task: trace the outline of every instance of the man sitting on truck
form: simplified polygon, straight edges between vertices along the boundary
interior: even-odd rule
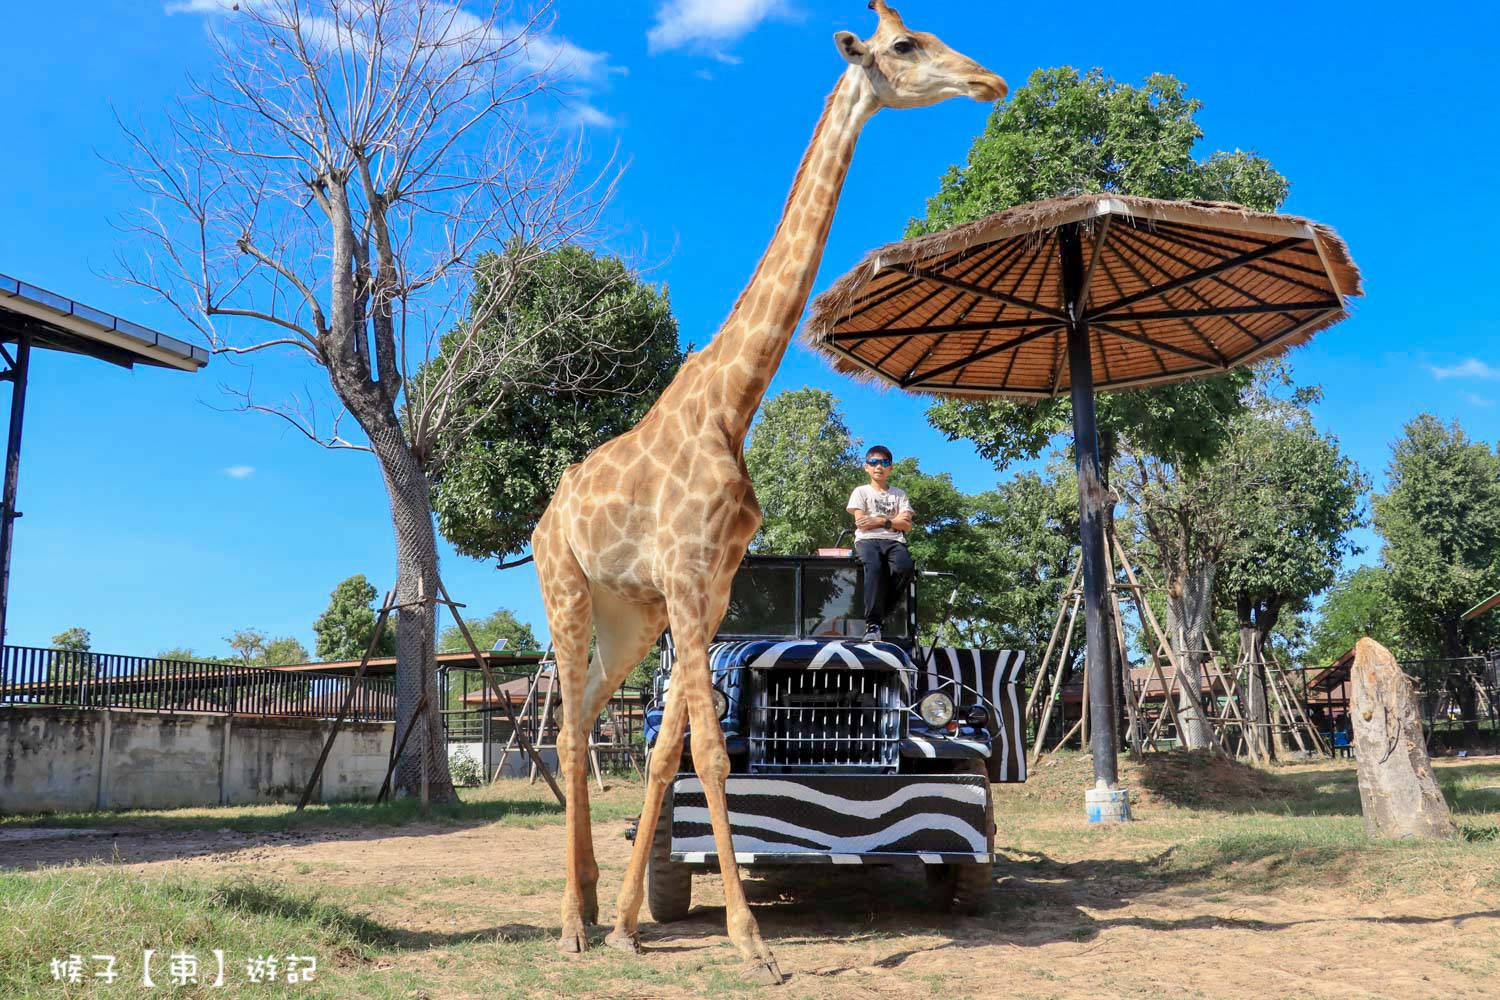
[[[854,489],[846,506],[855,519],[855,553],[864,565],[864,610],[866,626],[864,641],[879,641],[885,616],[908,588],[914,571],[914,563],[906,545],[906,532],[913,527],[913,511],[909,498],[903,490],[888,485],[892,464],[892,453],[887,447],[877,445],[868,449],[863,467],[871,482]]]

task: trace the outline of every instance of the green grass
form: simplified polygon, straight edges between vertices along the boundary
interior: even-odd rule
[[[186,996],[209,995],[208,986],[172,988],[165,964],[154,964],[160,986],[154,992],[141,985],[143,949],[156,949],[163,963],[178,950],[194,954],[206,964],[215,948],[224,951],[236,966],[226,971],[226,984],[246,984],[243,962],[250,955],[315,954],[322,969],[366,962],[373,955],[399,943],[391,931],[315,896],[274,883],[144,878],[131,873],[97,869],[54,869],[36,875],[0,875],[0,911],[7,927],[0,937],[0,996],[13,997],[40,995],[87,995],[106,991],[95,981],[71,987],[53,982],[49,960],[75,953],[85,957],[85,979],[100,967],[89,960],[95,955],[117,955],[120,978],[106,990],[109,996],[163,995]],[[294,992],[302,996],[329,996],[326,977],[323,983],[299,984]],[[284,992],[279,989],[267,989],[269,996]]]
[[[544,784],[529,786],[507,781],[493,786],[459,790],[460,803],[430,806],[425,812],[414,798],[380,803],[355,802],[311,805],[299,813],[292,805],[281,804],[153,810],[125,810],[0,816],[0,831],[38,827],[89,828],[177,831],[225,829],[245,833],[289,832],[316,828],[396,827],[416,823],[447,825],[499,822],[528,828],[563,823],[564,812]],[[591,814],[597,822],[632,817],[638,812],[638,803],[596,799],[591,802]]]
[[[1037,769],[1030,784],[995,788],[1000,845],[1010,860],[998,866],[997,913],[982,920],[958,920],[922,912],[875,876],[864,886],[821,872],[787,903],[766,903],[765,925],[776,927],[802,971],[779,996],[831,998],[847,980],[815,970],[862,960],[831,952],[852,943],[901,953],[915,937],[951,937],[965,948],[1008,948],[1015,941],[1088,948],[1118,920],[1166,933],[1180,927],[1221,926],[1268,933],[1280,926],[1271,918],[1116,916],[1134,900],[1177,893],[1227,909],[1248,897],[1326,900],[1330,915],[1367,900],[1399,910],[1403,898],[1445,896],[1454,915],[1500,907],[1500,763],[1481,760],[1436,770],[1464,837],[1445,843],[1372,842],[1364,834],[1352,765],[1285,766],[1262,770],[1179,752],[1127,764],[1122,779],[1136,794],[1136,824],[1093,828],[1081,821],[1089,758],[1062,754]],[[139,954],[148,946],[164,956],[183,949],[205,959],[217,947],[238,963],[229,980],[245,995],[381,999],[459,995],[565,997],[668,994],[747,995],[732,948],[658,947],[644,960],[598,946],[576,961],[555,957],[555,905],[564,881],[556,870],[466,869],[405,882],[360,881],[357,858],[284,865],[278,878],[258,877],[250,861],[224,871],[147,865],[143,874],[106,864],[0,874],[0,996],[233,996],[231,990],[140,988]],[[300,815],[283,806],[77,815],[0,821],[0,831],[24,825],[263,832],[399,828],[407,824],[556,826],[563,816],[545,787],[509,782],[463,793],[464,803],[422,814],[414,802],[316,807]],[[318,955],[319,981],[294,987],[249,987],[241,965],[247,955],[291,952]],[[50,978],[48,960],[71,953],[120,955],[122,979],[108,990],[57,986]],[[951,974],[915,967],[898,981],[911,992],[957,998],[975,991],[957,951]],[[600,821],[634,816],[640,787],[622,784],[592,801]],[[1016,950],[1031,984],[1015,995],[1071,995],[1066,981],[1051,982],[1044,965]],[[1448,969],[1479,984],[1495,976],[1497,963],[1472,950],[1453,954]],[[1393,942],[1452,930],[1412,922],[1384,929]],[[617,858],[606,860],[606,912],[619,876]],[[719,931],[713,916],[684,932],[690,937]],[[493,904],[505,899],[531,901],[519,910]]]
[[[1028,785],[996,788],[1001,841],[1045,857],[1062,847],[1074,852],[1104,841],[1114,850],[1138,854],[1135,860],[1115,864],[1114,874],[1152,879],[1165,885],[1213,889],[1272,891],[1332,887],[1359,897],[1415,895],[1435,891],[1477,891],[1491,894],[1500,889],[1500,761],[1472,761],[1460,767],[1440,766],[1434,770],[1461,833],[1456,841],[1393,842],[1369,839],[1365,834],[1354,766],[1280,766],[1262,770],[1222,759],[1211,761],[1184,751],[1152,755],[1124,767],[1121,783],[1135,791],[1137,822],[1125,828],[1091,828],[1073,821],[1070,813],[1082,810],[1080,790],[1091,776],[1088,756],[1061,753],[1038,769]]]

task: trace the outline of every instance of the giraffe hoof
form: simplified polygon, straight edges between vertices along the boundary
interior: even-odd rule
[[[640,954],[642,950],[638,935],[633,933],[628,933],[616,930],[610,933],[606,938],[606,944],[620,951],[632,954]]]
[[[780,985],[784,981],[775,958],[764,961],[754,961],[746,963],[741,972],[741,978],[748,983],[755,985],[766,986]]]
[[[558,951],[564,954],[581,954],[587,951],[588,945],[586,932],[581,928],[571,930],[565,929],[561,935],[558,944]]]

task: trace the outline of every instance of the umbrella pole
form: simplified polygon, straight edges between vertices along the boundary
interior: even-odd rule
[[[1116,703],[1112,693],[1115,681],[1104,609],[1105,591],[1104,513],[1108,500],[1101,471],[1088,324],[1084,318],[1086,280],[1079,226],[1075,222],[1059,229],[1059,251],[1066,309],[1069,315],[1067,341],[1079,493],[1089,713],[1093,723],[1090,736],[1095,786],[1085,794],[1089,822],[1129,821],[1128,793],[1118,788]]]

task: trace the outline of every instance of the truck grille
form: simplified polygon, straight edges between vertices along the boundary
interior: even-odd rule
[[[753,773],[785,773],[805,770],[895,773],[898,764],[902,709],[897,675],[891,671],[775,669],[751,671],[752,701],[749,743],[749,770]]]

